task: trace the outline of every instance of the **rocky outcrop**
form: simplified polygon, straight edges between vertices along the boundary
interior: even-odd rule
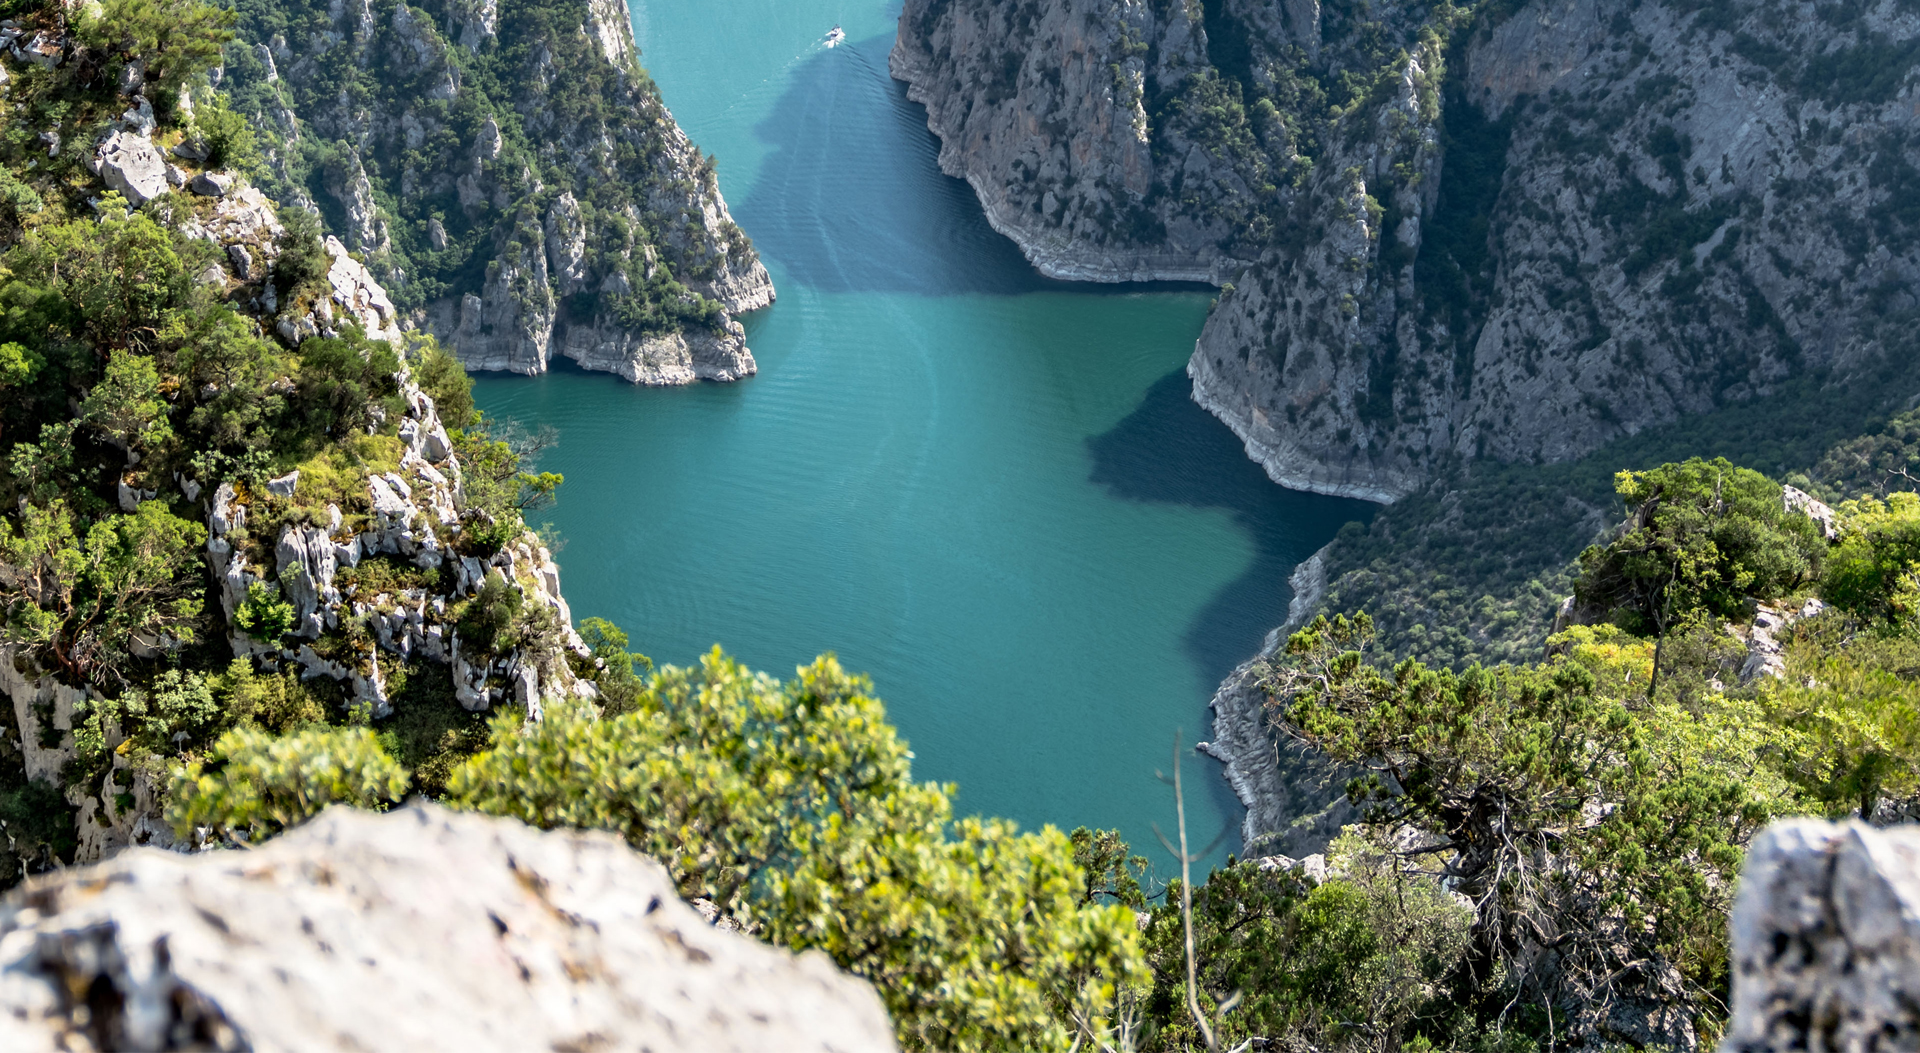
[[[167,166],[154,144],[144,135],[124,130],[115,130],[100,146],[96,158],[100,176],[109,188],[123,194],[131,205],[138,206],[168,191]]]
[[[1720,1048],[1722,1053],[1803,1050],[1813,1053],[1851,1053],[1905,1047],[1920,1030],[1920,878],[1920,827],[1878,829],[1858,823],[1840,825],[1814,820],[1793,820],[1775,824],[1757,837],[1748,852],[1732,917],[1733,1020]]]
[[[0,1046],[10,1049],[365,1049],[757,1051],[884,1051],[896,1049],[881,1001],[864,981],[841,974],[818,952],[797,956],[713,927],[679,899],[665,870],[605,833],[538,832],[521,824],[416,804],[384,816],[337,807],[255,851],[180,854],[137,849],[98,866],[42,877],[0,901]]]
[[[1206,276],[1224,288],[1189,363],[1196,398],[1230,425],[1277,482],[1302,489],[1388,501],[1424,486],[1442,465],[1480,457],[1529,462],[1568,459],[1652,425],[1772,392],[1784,379],[1829,370],[1835,377],[1909,350],[1905,318],[1920,271],[1920,223],[1900,205],[1920,186],[1920,150],[1910,139],[1910,70],[1920,58],[1920,16],[1891,0],[1849,6],[1560,0],[1454,7],[1251,2],[1163,5],[1137,0],[908,0],[892,67],[927,106],[947,170],[967,176],[991,217],[1049,273],[1065,277]],[[1106,203],[1131,203],[1138,223],[1101,224]],[[1160,253],[1188,261],[1180,268],[1134,264]]]
[[[244,547],[230,538],[257,517],[229,484],[221,486],[207,502],[208,559],[228,623],[254,587],[263,587],[294,607],[294,627],[285,640],[257,641],[235,626],[228,637],[235,655],[347,683],[353,703],[365,703],[375,719],[392,713],[381,666],[423,660],[450,667],[457,700],[470,711],[510,702],[526,708],[530,719],[540,719],[545,703],[555,698],[591,698],[593,686],[575,677],[563,654],[568,651],[584,658],[589,653],[575,631],[551,553],[530,533],[489,556],[464,555],[457,549],[462,528],[461,468],[430,397],[403,379],[408,410],[398,429],[402,450],[399,470],[368,474],[363,503],[327,504],[320,515],[304,519],[277,505],[268,512],[281,516],[269,562],[251,562]],[[454,609],[475,597],[494,575],[527,602],[551,612],[552,631],[534,644],[501,649],[469,640],[463,649]],[[342,574],[370,558],[399,561],[425,572],[416,585],[384,589],[341,586]],[[366,650],[342,650],[343,626],[362,626],[372,639]],[[297,505],[301,497],[296,485],[288,499]]]
[[[1744,632],[1736,629],[1735,635],[1743,638],[1748,650],[1738,673],[1740,685],[1747,686],[1762,677],[1785,677],[1785,651],[1790,639],[1787,632],[1794,623],[1815,616],[1827,610],[1828,605],[1819,599],[1809,599],[1800,609],[1783,609],[1761,604]]]
[[[79,862],[94,861],[130,845],[173,846],[173,831],[159,819],[164,774],[131,762],[125,755],[114,754],[106,778],[114,787],[126,787],[122,793],[95,794],[92,787],[68,786],[62,788],[68,804],[76,809],[74,859]],[[16,667],[16,646],[0,646],[0,694],[7,696],[18,740],[10,744],[20,752],[26,779],[57,786],[74,754],[74,733],[78,711],[96,696],[90,687],[68,685],[50,676],[33,676]],[[7,836],[9,853],[15,848],[13,832],[1,830]]]
[[[206,565],[215,626],[224,625],[232,654],[268,671],[290,670],[307,680],[325,678],[340,683],[347,707],[363,706],[373,719],[392,715],[396,701],[387,687],[395,671],[427,662],[452,679],[455,699],[471,712],[511,703],[537,721],[552,701],[590,699],[595,688],[575,675],[571,662],[589,654],[575,630],[552,554],[528,531],[496,548],[468,544],[463,467],[432,399],[415,384],[404,365],[396,379],[403,408],[399,419],[380,418],[390,429],[395,463],[359,468],[348,492],[314,496],[315,483],[297,470],[247,486],[228,481],[211,488],[180,473],[137,486],[123,477],[118,488],[124,511],[161,495],[151,486],[166,486],[169,504],[199,509],[207,528]],[[5,695],[18,741],[2,748],[9,763],[17,750],[25,780],[55,786],[77,812],[73,862],[96,861],[130,845],[172,846],[173,832],[160,818],[165,769],[120,749],[128,734],[113,718],[94,730],[105,750],[98,778],[66,783],[87,705],[100,697],[98,684],[70,684],[14,658],[21,648],[0,645],[0,693]],[[337,337],[349,325],[405,351],[400,316],[384,287],[335,237],[323,241],[330,260],[323,285],[301,292],[298,304],[280,303],[271,277],[285,229],[271,203],[254,187],[240,187],[215,200],[203,201],[180,228],[185,237],[211,242],[225,262],[199,278],[292,349],[311,337]],[[537,633],[510,641],[460,639],[458,613],[494,578]],[[292,607],[293,624],[281,638],[255,639],[235,617],[257,594]],[[129,646],[139,657],[151,659],[181,647],[176,639],[135,637]],[[270,391],[292,390],[293,381],[283,376]],[[371,559],[381,564],[379,575],[362,574]]]
[[[290,41],[272,26],[242,21],[250,43],[230,50],[224,83],[269,141],[270,190],[287,204],[317,204],[394,298],[403,319],[433,333],[472,369],[541,374],[556,355],[648,385],[739,379],[757,370],[735,315],[769,305],[774,295],[770,279],[722,199],[712,161],[685,138],[639,65],[626,8],[593,0],[475,4],[455,0],[412,6],[392,0],[345,6],[304,0],[306,36]],[[334,160],[314,168],[302,143],[317,138],[336,151]]]

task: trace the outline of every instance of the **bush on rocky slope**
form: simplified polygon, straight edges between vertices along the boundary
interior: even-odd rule
[[[1614,1042],[1692,1047],[1713,1041],[1726,1021],[1728,899],[1748,840],[1769,817],[1808,814],[1899,822],[1920,813],[1920,691],[1910,599],[1920,562],[1909,540],[1920,498],[1908,492],[1827,509],[1728,463],[1697,460],[1619,477],[1629,520],[1583,558],[1568,628],[1549,639],[1546,660],[1441,670],[1379,652],[1367,616],[1317,618],[1256,670],[1279,732],[1356,775],[1346,793],[1397,867],[1430,860],[1475,909],[1462,975],[1491,986],[1455,989],[1483,1022],[1521,1006],[1508,1024],[1533,1040],[1584,1048]],[[1651,591],[1619,587],[1631,578],[1662,586]]]

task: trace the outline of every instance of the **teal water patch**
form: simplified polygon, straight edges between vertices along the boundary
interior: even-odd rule
[[[1206,703],[1216,683],[1284,617],[1291,568],[1369,505],[1284,491],[1268,482],[1228,431],[1191,402],[1182,370],[1211,300],[1209,289],[1080,287],[1042,280],[984,221],[968,187],[939,173],[924,114],[884,72],[893,14],[884,6],[759,0],[635,4],[645,61],[689,135],[719,158],[722,189],[774,274],[780,302],[745,320],[761,374],[740,384],[647,390],[561,366],[545,378],[482,378],[476,396],[489,414],[555,427],[561,440],[541,466],[567,475],[560,505],[548,514],[562,537],[563,584],[577,614],[620,622],[656,661],[686,664],[717,642],[754,666],[782,675],[824,650],[868,674],[916,751],[920,777],[960,783],[960,808],[1039,824],[1117,826],[1144,852],[1172,821],[1171,792],[1160,782],[1177,728],[1188,745],[1211,734]],[[1186,750],[1191,828],[1202,841],[1239,818],[1215,764]],[[830,51],[815,42],[837,21],[852,40]]]

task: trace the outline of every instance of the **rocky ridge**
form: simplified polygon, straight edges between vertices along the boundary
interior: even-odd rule
[[[1856,368],[1902,349],[1920,263],[1920,228],[1901,205],[1920,170],[1908,130],[1920,16],[1893,0],[1846,5],[1538,0],[1523,5],[1153,4],[1138,0],[1032,0],[1018,5],[913,0],[903,14],[893,69],[927,105],[947,169],[967,176],[989,212],[1049,274],[1128,277],[1107,264],[1117,242],[1138,258],[1173,252],[1224,288],[1189,363],[1196,398],[1230,425],[1277,482],[1314,491],[1389,501],[1424,486],[1443,465],[1486,456],[1512,462],[1568,459],[1651,425],[1767,393],[1784,377]],[[1239,234],[1209,241],[1171,218],[1118,235],[1085,218],[1107,201],[1235,216]],[[1229,176],[1263,170],[1263,183]]]
[[[347,506],[310,499],[297,471],[267,483],[264,492],[246,492],[226,482],[214,489],[179,474],[169,481],[179,498],[201,510],[207,529],[208,579],[221,610],[233,655],[267,670],[293,669],[304,679],[325,678],[341,684],[350,705],[362,705],[376,718],[392,712],[387,678],[404,663],[422,660],[451,667],[457,701],[471,711],[511,701],[539,720],[545,701],[592,697],[592,685],[574,675],[566,657],[587,658],[588,650],[574,631],[551,553],[529,532],[485,559],[457,551],[464,497],[460,460],[433,403],[403,367],[397,379],[407,409],[397,428],[398,457],[393,470],[367,474]],[[183,233],[219,244],[228,264],[196,277],[245,307],[291,347],[307,339],[337,337],[347,324],[402,348],[406,341],[388,294],[335,238],[327,238],[326,293],[300,304],[280,304],[271,277],[283,228],[271,203],[255,188],[241,186],[184,222]],[[78,809],[76,863],[95,861],[129,845],[171,846],[174,832],[158,817],[162,772],[113,751],[107,786],[126,787],[119,795],[91,785],[62,785],[67,800]],[[27,777],[57,785],[76,754],[77,707],[98,696],[94,685],[74,685],[22,668],[9,644],[0,648],[0,689],[8,696]],[[542,647],[517,647],[500,654],[461,643],[453,606],[472,597],[495,575],[524,602],[551,611],[554,629]],[[257,588],[295,608],[294,646],[254,639],[233,624],[236,611]],[[420,586],[374,591],[341,586],[343,575],[372,558],[420,570]],[[118,487],[125,512],[157,497],[159,482],[130,471]],[[116,130],[100,147],[103,167],[124,152],[154,149],[146,138]],[[179,640],[135,640],[135,649],[152,658],[180,646]],[[126,737],[116,724],[104,728],[109,752]],[[361,646],[342,646],[354,626],[365,632]]]
[[[539,832],[514,821],[457,814],[428,803],[381,815],[337,807],[254,851],[183,855],[137,848],[100,865],[40,877],[0,902],[0,1045],[13,1049],[646,1049],[661,1052],[780,1050],[861,1053],[896,1049],[884,1007],[868,983],[839,973],[819,951],[797,956],[713,927],[678,899],[666,870],[606,833]]]
[[[230,47],[222,82],[269,142],[270,190],[285,203],[317,207],[395,296],[407,321],[433,333],[472,369],[541,374],[556,354],[643,385],[738,380],[757,368],[735,315],[771,304],[773,284],[721,197],[713,165],[682,133],[641,68],[624,5],[576,0],[426,4],[333,0],[272,7],[241,5],[243,40]]]

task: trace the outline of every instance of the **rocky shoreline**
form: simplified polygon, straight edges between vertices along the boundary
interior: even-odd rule
[[[1258,684],[1264,665],[1279,653],[1289,635],[1305,623],[1324,599],[1327,584],[1324,547],[1298,566],[1288,581],[1293,593],[1286,623],[1268,633],[1259,653],[1233,670],[1209,702],[1214,715],[1213,740],[1197,744],[1196,749],[1222,763],[1223,775],[1246,810],[1242,824],[1242,852],[1246,855],[1281,855],[1300,857],[1323,851],[1328,841],[1357,816],[1343,794],[1346,774],[1294,743],[1280,739],[1271,728],[1266,713],[1267,696]]]
[[[1410,473],[1355,466],[1365,453],[1357,447],[1349,450],[1346,464],[1336,469],[1331,450],[1312,456],[1271,426],[1268,417],[1251,399],[1252,385],[1237,384],[1224,377],[1198,343],[1186,371],[1192,383],[1191,397],[1242,440],[1247,456],[1262,467],[1271,481],[1288,489],[1388,504],[1418,489],[1425,481]],[[1249,360],[1247,368],[1256,368],[1256,361]]]
[[[772,280],[721,195],[714,161],[687,138],[640,65],[627,8],[604,0],[554,0],[516,7],[366,0],[353,4],[287,0],[295,16],[288,24],[242,19],[241,34],[253,46],[231,48],[221,82],[263,135],[267,189],[282,205],[310,209],[328,197],[345,214],[340,237],[399,302],[405,325],[430,332],[471,370],[541,375],[557,355],[645,386],[739,380],[758,371],[737,316],[775,302]],[[340,150],[339,171],[313,172],[309,155],[315,141]]]

